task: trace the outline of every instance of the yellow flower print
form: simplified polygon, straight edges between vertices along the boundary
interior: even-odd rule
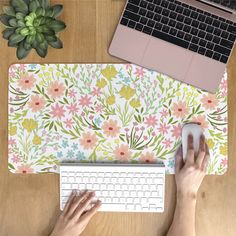
[[[207,142],[207,146],[208,144],[209,149],[212,149],[215,145],[214,141],[212,139],[208,139]]]
[[[225,146],[220,146],[220,154],[226,156],[228,151],[227,149],[227,145],[223,145]]]
[[[45,76],[49,77],[50,75],[50,73],[49,72],[45,72]]]
[[[112,105],[115,104],[116,100],[114,95],[112,95],[108,97],[106,101],[108,105]]]
[[[38,145],[42,144],[41,143],[41,138],[37,135],[35,135],[33,139],[33,144]]]
[[[112,65],[113,66],[108,66],[104,69],[101,70],[101,74],[106,78],[109,80],[113,80],[111,79],[114,78],[117,74],[118,73],[115,67]]]
[[[124,99],[128,100],[135,95],[135,90],[130,87],[131,86],[123,86],[120,91],[119,93],[121,97],[126,98]]]
[[[134,108],[137,108],[141,106],[140,100],[138,99],[133,99],[130,101],[130,105]]]
[[[17,131],[17,127],[15,126],[10,125],[9,130],[9,135],[12,136],[16,135]]]
[[[107,83],[105,79],[100,79],[102,80],[97,80],[96,86],[99,88],[104,88],[107,84]]]
[[[24,119],[23,123],[22,124],[23,128],[25,128],[29,133],[31,132],[38,127],[38,123],[33,119]]]

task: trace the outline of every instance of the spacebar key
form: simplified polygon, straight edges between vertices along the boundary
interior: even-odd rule
[[[152,33],[152,37],[153,36],[157,38],[161,39],[174,44],[176,45],[187,49],[189,47],[189,43],[185,41],[170,35],[164,33],[156,30],[155,29]]]
[[[102,203],[101,207],[100,207],[99,211],[105,211],[116,212],[120,212],[127,211],[125,205],[123,204],[108,204]]]

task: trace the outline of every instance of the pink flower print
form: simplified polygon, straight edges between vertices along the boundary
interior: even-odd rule
[[[188,114],[189,110],[189,109],[186,104],[186,102],[179,101],[178,103],[174,103],[172,108],[173,110],[174,117],[175,116],[178,118],[183,118]]]
[[[73,89],[71,90],[69,90],[68,94],[70,98],[72,98],[76,97],[76,93],[77,94],[75,90]]]
[[[126,64],[125,68],[126,68],[127,71],[128,69],[133,67],[132,66],[131,64]]]
[[[227,79],[223,79],[221,82],[220,86],[221,90],[227,90],[228,86],[227,85]]]
[[[125,128],[125,131],[128,132],[129,132],[129,128]]]
[[[225,158],[221,160],[221,165],[225,167],[226,167],[228,163],[228,159],[226,158]]]
[[[75,103],[68,105],[67,108],[69,112],[69,114],[73,114],[72,115],[76,114],[79,110],[78,106],[77,108],[77,103]]]
[[[173,137],[176,139],[180,138],[181,134],[182,128],[180,124],[176,125],[177,126],[173,125],[172,127],[172,131],[171,129],[172,134],[172,138]]]
[[[145,72],[144,73],[144,69],[141,67],[136,67],[136,70],[134,74],[138,77],[143,77]]]
[[[145,127],[143,125],[140,129],[142,130],[140,131],[144,131],[145,129]]]
[[[164,135],[165,134],[167,134],[170,127],[171,126],[169,126],[165,123],[161,123],[158,129],[158,131]]]
[[[16,140],[12,138],[11,137],[8,141],[8,145],[11,146],[17,145],[16,144]]]
[[[63,106],[61,106],[57,103],[54,107],[53,104],[51,108],[53,110],[49,113],[54,117],[52,118],[57,118],[62,119],[60,118],[64,117],[65,109],[64,111]]]
[[[124,144],[121,145],[116,147],[115,151],[114,149],[114,154],[117,159],[121,161],[128,161],[128,160],[131,156],[132,153],[129,150],[129,149],[128,145]]]
[[[139,124],[137,122],[133,122],[133,125],[136,126]]]
[[[20,64],[20,66],[19,66],[21,71],[25,71],[26,67],[26,65],[24,64]]]
[[[56,99],[54,98],[58,98],[64,95],[65,87],[62,83],[60,83],[57,81],[53,82],[49,85],[47,92],[48,90],[48,95],[53,98]]]
[[[103,105],[99,105],[101,104],[97,105],[96,105],[95,109],[96,113],[101,113],[103,109]]]
[[[94,87],[92,92],[93,96],[99,96],[101,93],[101,89],[99,88]]]
[[[10,109],[10,113],[14,113],[14,108],[11,107]]]
[[[223,132],[226,133],[227,133],[227,128],[223,128]]]
[[[34,75],[31,75],[27,73],[23,73],[25,74],[22,74],[20,79],[18,80],[18,84],[21,89],[23,90],[27,90],[31,89],[34,85],[36,81],[34,77]]]
[[[149,117],[146,117],[145,125],[146,123],[149,128],[151,126],[154,127],[157,125],[157,121],[156,116],[149,115]]]
[[[166,118],[168,115],[168,110],[165,109],[160,112],[162,118]]]
[[[145,141],[148,140],[148,136],[144,135],[143,138]]]
[[[156,133],[154,132],[152,132],[152,136],[155,137],[156,135]]]
[[[83,133],[81,139],[80,138],[80,143],[83,148],[87,150],[88,149],[92,149],[96,146],[97,140],[96,135],[89,132],[85,133]]]
[[[33,173],[33,169],[30,165],[26,164],[24,164],[22,165],[17,167],[16,173],[26,174],[29,173]]]
[[[66,119],[64,122],[66,126],[66,128],[67,128],[71,129],[73,124],[74,124],[74,121],[71,119]]]
[[[11,77],[15,77],[16,73],[15,71],[11,70],[9,73],[10,78]]]
[[[20,160],[19,156],[17,155],[13,155],[12,159],[10,159],[14,162],[12,163],[18,163]]]
[[[211,110],[215,109],[217,106],[219,102],[217,99],[215,94],[206,94],[208,95],[203,95],[203,97],[201,99],[202,104],[204,108]]]
[[[82,112],[81,115],[83,118],[85,116],[85,112]]]
[[[163,142],[163,143],[165,147],[166,148],[168,148],[172,146],[170,145],[174,142],[169,139],[165,139]]]
[[[139,160],[143,163],[155,163],[156,162],[154,153],[150,152],[146,152],[145,154],[141,154],[140,159]]]
[[[40,111],[45,107],[46,101],[43,97],[41,97],[38,95],[33,95],[32,94],[31,99],[29,103],[29,108],[33,111],[31,112],[36,112]]]
[[[105,121],[102,126],[102,128],[103,132],[107,135],[105,136],[111,137],[115,137],[119,134],[120,128],[118,125],[116,120],[107,120],[109,121]]]
[[[91,114],[89,117],[90,120],[93,120],[94,118],[93,114],[92,116]]]
[[[81,105],[82,107],[86,107],[90,105],[91,105],[91,97],[88,97],[88,95],[83,95],[85,96],[81,96],[79,100],[79,105]]]
[[[208,128],[208,124],[207,119],[205,115],[199,115],[195,117],[194,117],[192,121],[197,123],[201,125],[202,128]]]
[[[138,132],[139,131],[139,127],[135,127],[135,131]]]

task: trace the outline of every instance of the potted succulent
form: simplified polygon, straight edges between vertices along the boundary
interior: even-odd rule
[[[63,44],[57,36],[57,32],[64,30],[66,26],[64,22],[56,19],[62,11],[63,7],[62,5],[58,5],[50,6],[49,0],[10,0],[10,5],[2,8],[4,13],[0,15],[0,20],[7,28],[2,32],[3,36],[8,42],[8,47],[17,47],[16,54],[18,59],[22,59],[26,57],[32,49],[35,49],[39,56],[44,57],[47,55],[48,47],[49,45],[54,48],[62,48]]]

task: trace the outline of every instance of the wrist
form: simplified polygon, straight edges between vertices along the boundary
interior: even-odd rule
[[[177,201],[181,201],[179,202],[183,201],[192,202],[196,202],[197,197],[197,193],[193,192],[179,191],[177,191]]]

